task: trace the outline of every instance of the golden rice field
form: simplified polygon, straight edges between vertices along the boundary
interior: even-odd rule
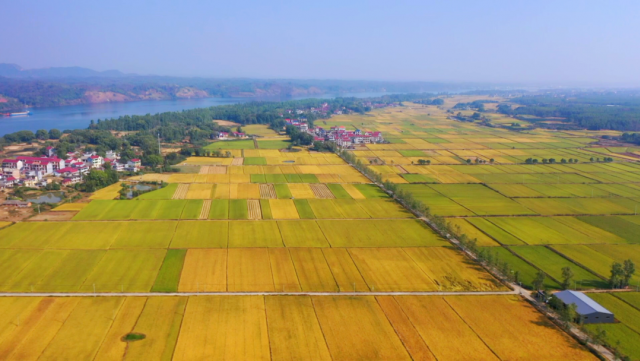
[[[285,150],[289,141],[261,125],[248,125],[244,131],[259,136],[258,140],[218,141],[205,148],[220,151],[224,157],[190,157],[177,166],[181,173],[150,173],[131,178],[136,181],[163,182],[163,187],[131,200],[118,200],[119,183],[97,191],[87,203],[67,203],[54,210],[78,212],[69,222],[31,221],[0,224],[0,292],[62,292],[76,297],[0,297],[0,359],[131,360],[523,360],[532,359],[579,360],[596,358],[517,295],[479,294],[484,291],[508,291],[507,287],[470,259],[336,154]],[[445,110],[468,97],[447,97],[443,108],[406,103],[404,107],[380,109],[365,115],[351,114],[332,117],[322,125],[381,131],[390,143],[362,145],[352,152],[358,159],[429,206],[433,213],[446,217],[454,229],[490,249],[520,274],[526,287],[540,268],[548,275],[545,285],[558,288],[560,266],[573,266],[584,287],[600,288],[606,276],[606,264],[639,252],[640,216],[634,216],[636,203],[640,201],[640,167],[629,154],[638,150],[596,147],[594,135],[588,132],[511,131],[450,120]],[[371,292],[438,292],[458,292],[459,296],[389,295],[373,296]],[[524,165],[526,158],[556,158],[556,163]],[[132,332],[146,335],[144,340],[124,342],[122,337]],[[510,118],[491,114],[494,124],[509,124]],[[591,157],[614,157],[615,162],[589,162]],[[561,163],[562,158],[578,159],[578,163]],[[100,297],[81,297],[80,293],[98,293]],[[154,295],[119,296],[136,292]],[[476,160],[487,160],[487,164],[475,165]]]
[[[0,305],[3,311],[0,320],[0,356],[7,360],[147,360],[169,359],[175,360],[232,359],[271,360],[340,360],[483,359],[529,359],[532,354],[544,359],[571,360],[591,360],[596,358],[540,315],[524,301],[512,296],[395,296],[352,296],[192,296],[179,297],[1,297]],[[124,342],[120,338],[131,332],[140,333],[146,336],[142,341]]]

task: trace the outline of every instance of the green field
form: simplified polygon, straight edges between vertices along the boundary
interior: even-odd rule
[[[204,149],[212,150],[221,149],[255,149],[254,142],[251,140],[232,140],[228,141],[219,141],[211,143],[204,147]]]
[[[180,279],[180,275],[186,254],[186,250],[182,249],[172,249],[167,251],[165,258],[151,290],[153,292],[177,292]]]
[[[291,143],[290,141],[284,140],[258,140],[258,147],[261,149],[283,149],[288,147]]]
[[[575,287],[579,289],[606,288],[608,287],[607,281],[582,268],[574,263],[543,246],[515,246],[509,248],[523,258],[543,271],[558,282],[562,281],[561,272],[562,267],[569,267],[573,272],[576,283]]]
[[[237,220],[241,220],[248,219],[248,211],[247,200],[243,199],[230,199],[229,202],[229,219]]]

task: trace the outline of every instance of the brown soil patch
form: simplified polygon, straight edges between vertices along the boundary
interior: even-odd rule
[[[240,124],[231,121],[223,120],[213,120],[213,122],[217,123],[222,126],[239,126]]]
[[[27,221],[69,221],[79,212],[75,211],[50,211],[39,214],[36,215],[26,220]]]

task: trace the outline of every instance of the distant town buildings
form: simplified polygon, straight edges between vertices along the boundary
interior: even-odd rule
[[[359,144],[384,143],[384,139],[381,132],[375,132],[363,131],[359,129],[351,130],[347,130],[345,126],[335,126],[328,129],[328,130],[321,127],[316,127],[310,128],[306,119],[285,119],[287,124],[297,127],[301,132],[305,132],[314,135],[314,141],[332,141],[341,147],[347,147]]]
[[[141,159],[132,159],[125,163],[121,163],[119,154],[112,150],[106,152],[106,157],[102,157],[95,152],[86,152],[82,154],[75,152],[68,152],[66,161],[55,156],[55,149],[47,146],[46,151],[47,157],[37,157],[19,156],[14,159],[2,159],[2,171],[0,175],[0,188],[10,188],[18,186],[36,187],[45,185],[51,181],[51,177],[57,177],[62,178],[61,182],[66,185],[78,183],[82,181],[84,175],[88,174],[91,169],[103,169],[105,164],[109,163],[112,169],[119,171],[129,171],[136,172],[141,168]]]

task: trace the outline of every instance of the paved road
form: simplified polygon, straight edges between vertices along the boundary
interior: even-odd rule
[[[515,295],[520,294],[518,289],[513,291],[498,291],[476,292],[441,292],[437,291],[431,292],[179,292],[173,293],[151,292],[121,292],[107,293],[103,292],[97,293],[0,293],[0,297],[134,297],[199,296],[272,296],[405,296],[409,295],[414,296],[468,296],[491,295]]]

